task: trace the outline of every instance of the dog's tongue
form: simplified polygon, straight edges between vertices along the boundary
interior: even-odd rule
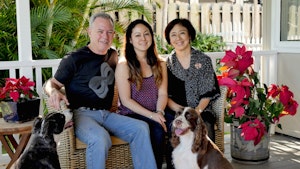
[[[179,136],[185,131],[182,129],[177,128],[176,130],[175,128],[175,133],[178,137]]]
[[[70,121],[66,123],[64,127],[64,129],[65,129],[69,128],[73,126],[73,121]]]

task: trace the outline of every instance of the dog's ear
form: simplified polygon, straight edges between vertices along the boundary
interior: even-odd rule
[[[182,114],[184,110],[183,106],[182,108],[181,108],[175,112],[175,118]]]
[[[180,143],[180,141],[179,137],[175,134],[175,130],[173,126],[172,128],[170,142],[173,148],[177,147]]]
[[[190,124],[191,128],[191,131],[194,131],[196,129],[198,121],[198,117],[199,117],[195,109],[189,107],[189,108],[186,109],[185,117]]]
[[[33,126],[32,134],[35,134],[40,132],[41,128],[42,121],[42,117],[38,116],[40,117],[36,117],[34,121]]]
[[[53,129],[54,127],[53,133],[55,134],[59,134],[63,131],[66,120],[65,115],[60,113],[58,113],[57,117],[53,119],[56,119],[52,122],[54,122]]]
[[[207,133],[207,129],[204,122],[203,121],[201,117],[202,116],[198,116],[196,128],[195,127],[194,134],[195,134],[194,143],[192,147],[192,152],[194,153],[198,152],[198,156],[200,157],[206,153],[207,149],[208,142],[209,142],[207,138],[206,137]],[[196,111],[195,112],[196,114]]]

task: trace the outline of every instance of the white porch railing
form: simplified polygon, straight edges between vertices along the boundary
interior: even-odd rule
[[[35,81],[36,84],[37,91],[41,97],[42,87],[43,82],[42,79],[42,68],[51,68],[53,76],[56,71],[60,61],[60,59],[56,59],[48,60],[43,60],[21,61],[6,61],[0,62],[0,70],[9,70],[9,76],[13,78],[17,77],[17,71],[21,75],[23,75]],[[254,67],[255,71],[259,72],[259,75],[262,83],[269,85],[277,82],[277,51],[253,51],[253,55],[255,59]],[[216,61],[224,56],[225,52],[213,52],[207,53],[212,59],[213,64],[215,70],[216,68]],[[7,155],[0,154],[0,159],[7,158]],[[0,152],[2,152],[2,145],[0,142]]]

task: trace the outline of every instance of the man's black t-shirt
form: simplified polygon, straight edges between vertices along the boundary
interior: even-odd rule
[[[107,62],[110,58],[110,54],[114,51],[111,48],[106,55],[100,55],[93,53],[88,47],[84,47],[74,52],[70,53],[63,58],[54,77],[61,83],[65,85],[66,93],[68,99],[70,104],[70,109],[75,109],[81,107],[87,107],[99,109],[109,109],[111,106],[114,93],[114,72],[116,63]]]

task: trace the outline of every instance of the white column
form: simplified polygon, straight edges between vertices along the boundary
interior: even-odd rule
[[[32,61],[32,52],[31,35],[31,31],[30,12],[30,0],[16,0],[16,8],[17,24],[18,44],[18,55],[19,61],[23,62],[22,61],[26,62],[28,61]],[[33,77],[32,68],[30,67],[25,67],[20,70],[20,74],[32,79]]]

